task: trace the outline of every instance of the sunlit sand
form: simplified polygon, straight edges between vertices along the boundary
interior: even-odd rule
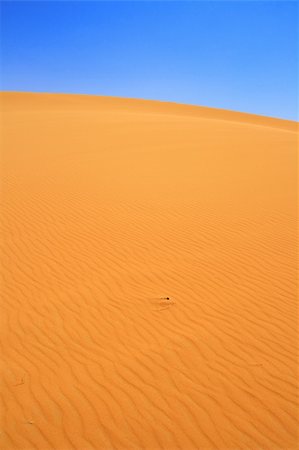
[[[297,360],[298,334],[296,289],[296,123],[227,111],[161,102],[90,96],[1,93],[2,160],[2,272],[3,276],[1,330],[3,364],[1,448],[26,450],[153,449],[217,449],[284,450],[297,448]]]

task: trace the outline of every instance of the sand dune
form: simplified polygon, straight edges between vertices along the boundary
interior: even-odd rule
[[[110,449],[218,449],[298,449],[297,357],[298,337],[296,289],[296,123],[225,111],[166,103],[87,96],[1,93],[2,159],[2,277],[1,349],[3,362],[1,449],[69,450]]]

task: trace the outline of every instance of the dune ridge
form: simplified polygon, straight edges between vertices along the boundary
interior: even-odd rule
[[[297,123],[233,112],[151,101],[57,94],[1,93],[2,189],[2,280],[1,351],[3,363],[1,449],[170,449],[291,450],[298,448],[298,353],[297,263]]]
[[[236,121],[238,123],[248,123],[255,124],[259,126],[266,126],[294,131],[298,131],[298,123],[293,121],[228,110],[162,101],[145,100],[141,99],[86,95],[86,94],[77,95],[63,94],[4,92],[0,92],[0,96],[9,96],[9,102],[3,101],[2,109],[15,111],[24,109],[28,111],[45,110],[49,111],[53,109],[57,114],[60,107],[62,111],[68,110],[79,111],[105,108],[106,114],[111,110],[114,114],[117,110],[129,112],[164,114],[201,117],[203,119],[211,118],[214,120]],[[21,95],[22,101],[19,100]]]

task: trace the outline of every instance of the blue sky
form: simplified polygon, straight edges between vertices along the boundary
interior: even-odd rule
[[[90,1],[45,1],[21,2],[11,1],[1,2],[1,90],[80,93],[164,100],[222,108],[297,120],[297,17],[298,3],[291,1],[223,1]]]

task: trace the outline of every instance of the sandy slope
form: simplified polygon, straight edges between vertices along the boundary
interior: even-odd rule
[[[99,97],[7,93],[1,94],[2,156],[3,289],[1,334],[3,365],[1,449],[69,450],[115,449],[294,449],[298,446],[297,370],[296,247],[296,123],[217,110],[162,103]],[[159,299],[170,295],[171,301]]]

